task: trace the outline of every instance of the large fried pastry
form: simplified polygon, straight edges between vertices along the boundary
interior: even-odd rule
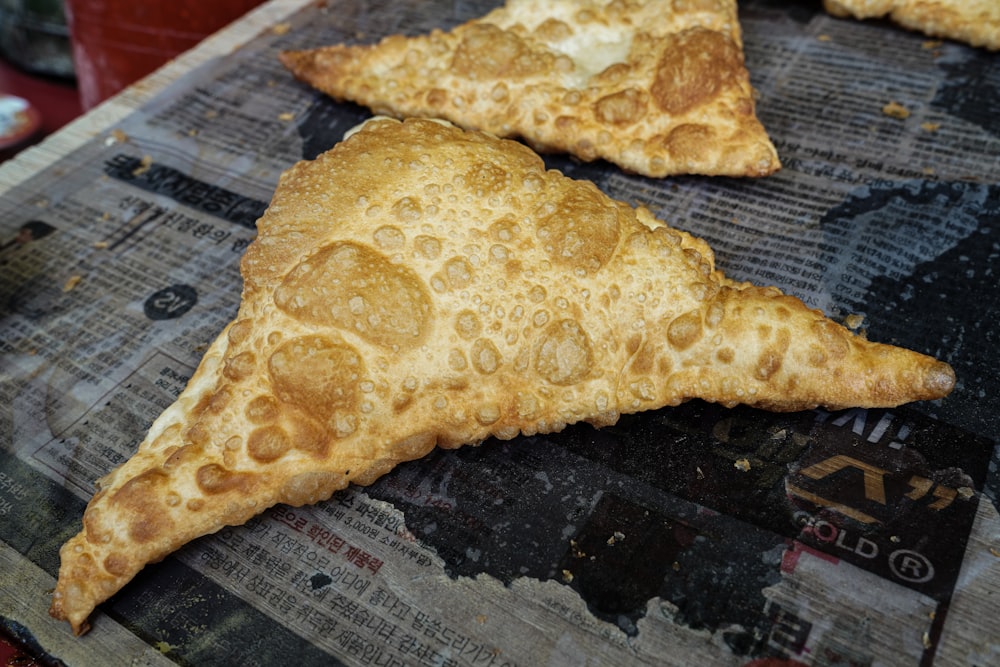
[[[621,414],[670,406],[695,396],[729,405],[744,403],[780,411],[818,406],[884,406],[945,396],[955,383],[951,367],[924,355],[862,339],[780,290],[731,281],[714,268],[712,252],[703,241],[658,222],[648,211],[609,199],[594,186],[545,169],[542,160],[524,145],[436,121],[374,119],[315,161],[298,163],[284,175],[241,266],[246,285],[237,318],[211,346],[183,394],[157,419],[133,457],[102,480],[83,517],[83,531],[65,544],[51,613],[82,633],[91,610],[126,584],[142,568],[197,537],[243,521],[277,503],[299,505],[318,501],[351,483],[368,484],[401,462],[423,456],[436,445],[448,447],[561,429],[572,422],[611,425]]]
[[[887,17],[902,26],[931,36],[947,38],[992,50],[1000,50],[1000,1],[996,0],[824,0],[825,9],[834,16],[862,19]]]
[[[376,45],[338,46],[282,53],[281,60],[297,77],[338,100],[351,100],[380,113],[402,117],[441,117],[466,128],[484,130],[503,137],[521,137],[539,151],[568,152],[586,161],[602,158],[632,172],[655,177],[677,174],[764,176],[781,167],[774,148],[757,117],[744,58],[735,0],[544,0],[509,0],[505,6],[447,32],[437,31],[417,37],[390,36]]]

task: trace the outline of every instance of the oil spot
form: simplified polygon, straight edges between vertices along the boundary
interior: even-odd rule
[[[487,426],[492,424],[499,420],[501,412],[499,406],[493,402],[481,405],[477,408],[475,416],[477,421],[482,425]]]
[[[536,234],[547,254],[558,264],[591,272],[598,270],[607,263],[617,247],[620,231],[619,213],[617,207],[606,204],[603,194],[594,187],[581,186],[574,188],[557,202],[544,205],[539,212]]]
[[[291,446],[291,442],[287,433],[280,426],[272,425],[256,429],[251,433],[247,442],[247,450],[249,455],[258,462],[267,463],[278,459],[287,453]]]
[[[184,439],[192,445],[202,447],[210,443],[211,439],[211,431],[205,425],[202,420],[198,419],[184,434]],[[187,450],[189,447],[183,447],[182,450]],[[174,458],[172,455],[168,461]]]
[[[844,357],[849,350],[849,345],[846,332],[840,327],[834,323],[820,320],[813,323],[812,329],[819,340],[825,353],[827,358],[840,359]]]
[[[594,104],[594,115],[602,122],[618,126],[628,126],[638,121],[646,114],[647,102],[645,93],[635,88],[626,89],[603,97]]]
[[[630,391],[634,397],[644,400],[653,400],[656,396],[656,387],[652,380],[648,377],[640,377],[629,385]]]
[[[418,201],[410,197],[403,197],[392,205],[392,213],[400,222],[409,223],[417,222],[421,219],[423,212],[421,207]]]
[[[324,573],[318,572],[309,579],[311,590],[315,591],[319,590],[332,583],[332,578]]]
[[[492,374],[498,369],[502,362],[502,358],[500,353],[496,346],[488,339],[480,338],[473,343],[471,354],[472,363],[474,368],[480,373],[486,375]]]
[[[212,394],[205,406],[205,410],[212,414],[219,414],[227,407],[232,397],[232,392],[229,385],[224,385]]]
[[[757,360],[757,364],[755,374],[758,379],[763,380],[768,380],[780,369],[783,357],[771,349],[767,349],[760,354]]]
[[[388,251],[397,251],[405,245],[405,235],[400,229],[394,226],[387,225],[378,228],[373,235],[374,242],[382,249]]]
[[[455,330],[462,339],[467,340],[471,340],[477,337],[482,331],[482,324],[477,314],[471,310],[463,310],[457,315],[455,323]]]
[[[816,345],[810,346],[807,359],[810,365],[816,367],[821,367],[825,366],[828,360],[827,354],[823,348]]]
[[[756,370],[756,375],[759,380],[768,380],[781,368],[784,357],[790,345],[790,332],[783,328],[778,330],[774,337],[774,341],[766,348],[760,354],[757,359]]]
[[[157,499],[165,495],[164,491],[170,482],[169,476],[161,470],[148,470],[125,483],[113,496],[113,503],[122,509],[129,518],[128,534],[134,540],[141,543],[160,538],[167,531],[171,530],[173,523],[158,504]],[[85,513],[85,524],[90,532],[90,525]]]
[[[364,371],[362,359],[354,348],[344,343],[338,343],[322,336],[315,335],[296,338],[285,343],[274,352],[269,360],[268,367],[275,390],[280,400],[296,405],[322,422],[334,419],[338,413],[351,413],[355,410],[361,376]]]
[[[472,282],[474,275],[473,269],[469,262],[464,258],[460,257],[454,257],[446,262],[444,269],[448,284],[454,289],[460,289],[468,286]]]
[[[208,464],[199,468],[196,473],[196,481],[200,489],[208,494],[217,494],[237,490],[249,492],[254,476],[248,473],[239,473],[230,471],[217,464]]]
[[[672,347],[679,351],[686,350],[699,340],[702,335],[702,323],[700,310],[692,310],[674,319],[668,327],[667,335],[668,341]]]
[[[508,80],[526,77],[549,70],[556,66],[556,56],[546,51],[534,51],[522,37],[511,31],[502,30],[497,26],[487,23],[470,25],[468,30],[464,32],[462,41],[457,45],[452,62],[451,69],[460,75],[479,80]]]
[[[465,183],[478,197],[484,197],[500,193],[507,189],[510,177],[509,172],[493,162],[483,161],[476,163],[465,172]]]
[[[519,226],[512,217],[505,217],[492,223],[488,228],[488,232],[491,238],[495,241],[505,244],[513,242],[521,231]]]
[[[103,562],[103,566],[106,572],[116,577],[124,576],[128,571],[129,562],[128,558],[117,552],[113,552],[106,557]]]
[[[510,250],[507,246],[500,244],[493,244],[489,250],[489,255],[491,262],[500,263],[505,263],[510,260],[511,256]]]
[[[725,314],[725,309],[722,304],[715,302],[707,308],[705,319],[705,324],[709,329],[713,329],[719,326],[724,318]]]
[[[292,445],[296,450],[306,451],[315,455],[323,456],[327,455],[327,435],[325,429],[316,421],[305,416],[300,416],[292,422]]]
[[[569,319],[564,319],[553,323],[546,329],[536,353],[534,366],[539,375],[551,383],[558,385],[570,385],[580,382],[588,376],[593,363],[593,354],[589,337],[576,321]]]
[[[252,321],[248,319],[238,320],[229,328],[228,337],[231,344],[235,345],[239,345],[248,338],[253,329],[253,325]]]
[[[414,246],[419,254],[425,258],[431,260],[437,259],[441,253],[441,243],[437,238],[425,235],[419,235],[414,240]]]
[[[468,365],[465,355],[461,350],[453,349],[449,352],[448,361],[448,365],[450,369],[456,372],[464,371]]]
[[[235,382],[241,381],[251,376],[254,372],[256,368],[256,358],[254,354],[248,350],[226,359],[222,374],[227,378]]]
[[[523,419],[529,420],[535,418],[540,408],[539,398],[530,392],[518,392],[516,399],[516,408],[518,416]]]
[[[268,423],[275,420],[279,413],[279,406],[277,401],[271,396],[264,395],[253,398],[248,404],[245,409],[245,416],[251,423],[258,424]]]
[[[165,459],[162,468],[167,471],[174,469],[188,462],[195,461],[204,455],[204,450],[202,444],[193,443],[179,447],[175,447]],[[197,424],[197,431],[201,433],[207,432],[200,424]],[[189,432],[196,429],[193,427]]]
[[[430,298],[422,281],[411,269],[394,264],[383,255],[367,247],[349,242],[342,242],[326,246],[297,265],[275,291],[275,304],[289,315],[306,323],[337,327],[351,332],[375,344],[387,347],[413,347],[420,344],[430,327],[432,317]]]
[[[659,59],[650,91],[658,107],[667,113],[681,115],[706,100],[715,98],[719,92],[733,83],[742,63],[742,59],[737,46],[731,39],[719,32],[699,27],[685,31],[668,39]]]

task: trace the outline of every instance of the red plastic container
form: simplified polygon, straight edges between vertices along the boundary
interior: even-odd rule
[[[66,13],[72,41],[73,56],[81,102],[84,109],[90,109],[186,50],[263,2],[263,0],[66,0]]]

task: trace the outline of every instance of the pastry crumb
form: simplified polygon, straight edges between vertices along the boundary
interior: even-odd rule
[[[284,35],[288,33],[291,28],[291,24],[287,22],[282,22],[284,23],[279,23],[273,26],[271,30],[272,34],[277,35]]]
[[[133,170],[132,173],[133,176],[138,176],[143,174],[149,171],[153,163],[152,157],[148,155],[144,155],[141,159],[140,166]]]
[[[178,647],[172,645],[167,642],[163,641],[158,641],[154,646],[160,652],[165,655],[172,651]]]
[[[110,135],[104,144],[109,146],[118,143],[126,143],[129,139],[128,135],[123,130],[116,128],[111,130]]]
[[[856,314],[850,314],[844,318],[844,323],[847,328],[853,330],[857,330],[862,324],[864,320],[864,315]]]
[[[941,126],[941,124],[936,122],[924,122],[919,126],[924,130],[930,132],[936,132]]]
[[[895,101],[891,101],[882,108],[883,114],[890,117],[900,119],[905,119],[909,117],[910,113],[905,107]]]
[[[748,472],[751,468],[750,461],[746,458],[735,460],[734,467],[743,472]]]
[[[82,280],[82,276],[78,275],[73,275],[68,278],[64,284],[62,289],[63,293],[72,291]]]

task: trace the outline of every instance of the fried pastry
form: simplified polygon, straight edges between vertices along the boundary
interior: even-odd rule
[[[64,545],[51,613],[81,634],[94,607],[120,589],[146,564],[157,561],[192,539],[244,521],[279,502],[295,506],[320,501],[351,483],[367,485],[399,463],[423,456],[433,449],[558,430],[577,421],[609,426],[622,414],[670,406],[697,397],[731,406],[742,403],[775,410],[854,406],[886,406],[947,395],[955,380],[949,365],[915,352],[865,340],[775,288],[731,281],[716,269],[707,243],[656,219],[648,210],[612,200],[592,185],[546,169],[540,157],[522,144],[432,120],[371,119],[315,161],[298,163],[284,174],[241,264],[245,287],[237,317],[213,343],[183,393],[154,423],[133,457],[102,479],[84,514],[82,531]]]
[[[736,0],[511,0],[504,6],[454,29],[408,38],[397,34],[372,45],[342,45],[281,53],[281,60],[296,77],[338,100],[350,100],[387,116],[444,118],[465,128],[483,130],[504,137],[521,137],[538,151],[570,153],[585,161],[603,158],[629,171],[653,177],[681,174],[764,176],[780,169],[779,157],[756,115],[753,94],[745,64]]]
[[[887,17],[901,26],[935,37],[947,38],[992,50],[1000,50],[1000,3],[995,0],[824,0],[825,9],[834,16],[864,19]]]

